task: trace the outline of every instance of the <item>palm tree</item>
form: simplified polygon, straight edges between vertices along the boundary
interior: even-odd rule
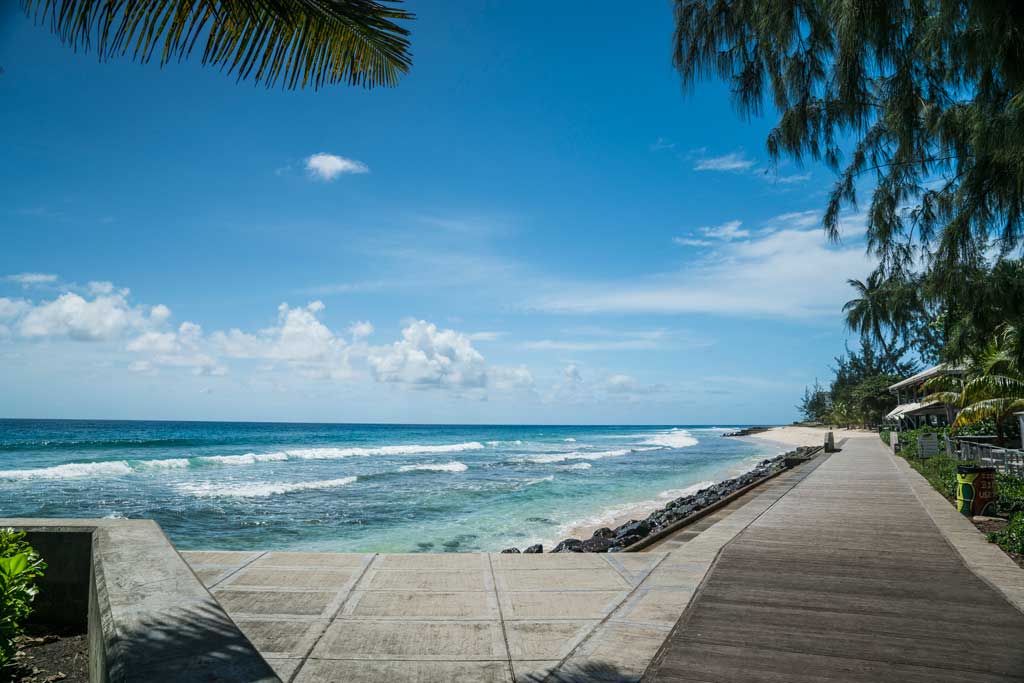
[[[847,282],[857,292],[858,297],[847,302],[843,307],[848,327],[862,336],[879,343],[887,357],[891,354],[891,346],[895,341],[895,326],[893,304],[890,286],[878,270],[869,275],[866,282],[856,279],[851,279]],[[887,339],[887,332],[892,335],[892,340]]]
[[[933,392],[925,398],[924,402],[939,402],[960,407],[958,414],[952,426],[954,430],[989,420],[994,422],[997,438],[1002,444],[1008,421],[1012,420],[1016,412],[1024,411],[1024,376],[1017,351],[1020,347],[1020,330],[1015,326],[1007,324],[1002,326],[996,336],[978,358],[971,361],[967,372],[963,377],[949,376],[936,377],[925,383],[925,388]]]
[[[203,43],[201,63],[215,65],[242,80],[250,78],[269,87],[279,83],[287,89],[322,86],[341,82],[368,87],[378,85],[393,86],[411,65],[407,30],[394,21],[413,19],[413,15],[394,6],[398,0],[20,0],[24,12],[38,23],[47,24],[60,40],[77,51],[95,49],[101,61],[117,55],[148,63],[157,54],[161,65],[189,57],[197,43]]]

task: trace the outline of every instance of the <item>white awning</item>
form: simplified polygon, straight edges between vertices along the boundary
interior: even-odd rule
[[[886,419],[896,419],[911,411],[921,407],[921,403],[913,402],[915,403],[900,404],[886,415]]]

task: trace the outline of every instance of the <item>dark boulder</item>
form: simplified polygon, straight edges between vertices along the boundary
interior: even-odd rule
[[[551,551],[552,553],[567,552],[584,552],[583,547],[583,541],[576,539],[566,539],[561,542]]]
[[[504,549],[500,552],[503,554],[519,554],[520,550],[516,547],[511,547],[509,548]]]
[[[525,549],[524,553],[529,554],[536,554],[543,553],[543,548],[542,544],[534,544]]]
[[[607,539],[588,539],[581,548],[581,552],[588,553],[603,553],[607,552],[609,548],[614,546],[614,541]]]
[[[645,536],[650,532],[651,524],[646,520],[633,520],[617,528],[615,535],[616,538],[622,538],[628,536]]]
[[[609,527],[603,527],[598,529],[592,534],[592,538],[598,538],[605,539],[614,537],[614,533]]]

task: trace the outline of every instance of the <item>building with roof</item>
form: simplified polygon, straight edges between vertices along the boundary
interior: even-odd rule
[[[885,420],[900,432],[925,426],[941,427],[952,423],[956,416],[957,407],[934,401],[929,402],[924,400],[927,395],[933,392],[924,388],[924,383],[935,377],[946,375],[963,375],[963,370],[944,363],[927,369],[890,386],[888,390],[896,396],[898,405],[886,415]]]

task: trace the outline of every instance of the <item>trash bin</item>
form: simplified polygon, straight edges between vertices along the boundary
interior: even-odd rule
[[[957,509],[964,515],[968,517],[985,514],[996,498],[996,468],[965,465],[959,465],[957,469]]]

